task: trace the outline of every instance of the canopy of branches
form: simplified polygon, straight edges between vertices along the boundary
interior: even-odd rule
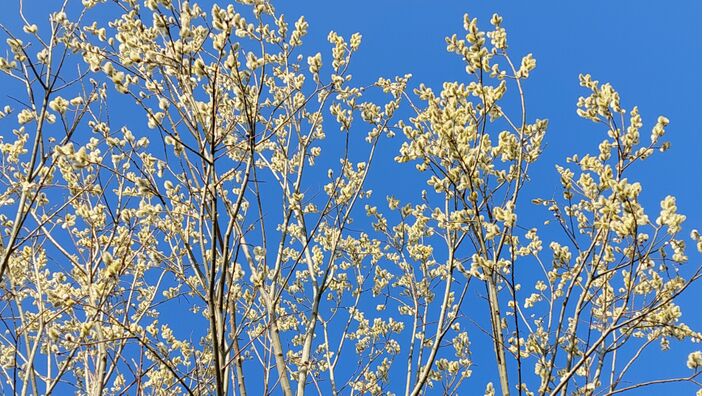
[[[364,394],[608,395],[690,382],[694,392],[701,378],[700,335],[680,309],[679,298],[690,286],[700,287],[700,256],[686,242],[702,251],[700,233],[684,229],[674,196],[663,197],[658,211],[647,211],[640,201],[639,164],[668,149],[666,116],[642,115],[610,85],[581,74],[577,112],[589,133],[600,134],[604,141],[557,164],[557,178],[539,181],[558,188],[556,196],[531,197],[521,193],[543,151],[549,120],[530,118],[541,106],[528,100],[523,85],[537,66],[532,54],[511,54],[501,16],[483,22],[465,15],[463,31],[446,38],[447,49],[467,71],[437,90],[412,80],[410,75],[357,82],[347,69],[363,41],[361,35],[328,34],[329,47],[314,49],[304,44],[309,23],[285,18],[266,0],[218,4],[165,0],[87,0],[51,4],[41,20],[28,20],[21,8],[13,23],[1,26],[5,41],[0,62],[3,102],[0,124],[0,385],[3,394],[155,395]],[[390,159],[427,183],[408,200],[373,193],[367,184],[382,159]],[[673,342],[691,343],[692,355],[680,366],[681,377],[629,376],[650,364],[643,353],[664,354]],[[550,213],[552,233],[525,213]],[[483,342],[490,354],[472,352]],[[387,173],[388,184],[403,182]]]

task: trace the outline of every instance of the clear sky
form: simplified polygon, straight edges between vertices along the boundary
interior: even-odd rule
[[[687,226],[701,228],[701,3],[682,1],[592,1],[585,3],[558,1],[521,2],[517,1],[493,1],[360,0],[349,2],[307,0],[298,2],[279,2],[278,9],[284,10],[291,20],[303,14],[310,24],[307,46],[316,50],[327,50],[326,36],[331,29],[347,36],[354,32],[363,33],[363,45],[353,61],[352,71],[357,81],[372,81],[378,76],[392,76],[412,72],[411,87],[421,83],[438,88],[443,81],[460,81],[466,78],[461,60],[445,51],[444,37],[462,31],[462,17],[465,12],[477,17],[489,29],[488,20],[494,12],[502,14],[509,37],[509,51],[517,58],[531,51],[539,64],[525,85],[530,118],[549,118],[550,124],[544,156],[534,170],[532,192],[539,192],[543,183],[552,184],[555,174],[553,164],[574,153],[583,153],[604,138],[599,128],[576,116],[576,99],[586,93],[577,80],[579,73],[589,73],[597,80],[612,83],[620,93],[624,107],[639,106],[644,120],[644,133],[648,133],[658,115],[666,115],[671,121],[667,137],[673,143],[670,152],[652,157],[638,172],[646,188],[646,196],[655,204],[666,194],[677,195],[679,206],[689,215]]]
[[[667,137],[673,146],[667,153],[657,153],[630,175],[629,180],[638,179],[643,186],[642,201],[652,219],[658,215],[660,199],[669,194],[676,196],[679,210],[688,216],[683,229],[702,228],[702,190],[701,3],[691,1],[609,0],[577,1],[501,1],[361,0],[349,1],[315,0],[273,1],[291,23],[302,14],[311,23],[305,46],[308,51],[328,53],[327,33],[333,29],[347,38],[355,31],[363,34],[362,47],[353,60],[351,70],[357,83],[372,83],[380,76],[389,77],[412,73],[411,88],[423,83],[437,89],[445,81],[468,81],[459,57],[446,52],[444,37],[461,32],[463,13],[478,17],[483,30],[491,28],[488,22],[494,12],[502,14],[508,34],[509,50],[515,60],[531,52],[539,65],[525,85],[529,119],[546,118],[550,121],[543,156],[532,168],[531,181],[522,194],[526,199],[559,196],[559,177],[553,165],[563,164],[566,156],[596,151],[597,145],[606,136],[602,128],[578,117],[576,113],[577,98],[587,92],[577,84],[579,73],[590,73],[595,80],[611,82],[620,93],[624,108],[639,106],[644,123],[643,138],[648,139],[650,129],[660,114],[670,118]],[[394,194],[415,201],[419,190],[427,187],[412,167],[400,168],[391,162],[402,140],[398,137],[382,144],[384,152],[376,170],[371,174],[370,184],[379,203],[384,195]],[[635,376],[662,372],[662,377],[683,374],[687,354],[693,350],[693,344],[673,345],[673,351],[641,365]],[[477,379],[468,382],[482,388],[489,379],[496,382],[492,348],[469,328],[475,357]],[[701,329],[701,286],[696,286],[680,300],[687,323]],[[531,226],[540,227],[548,213],[525,213]],[[701,265],[701,255],[689,248],[690,266]],[[674,385],[669,388],[693,393],[691,385]],[[660,394],[657,387],[638,394]],[[402,392],[402,384],[389,389]],[[404,369],[400,360],[395,363],[398,370]],[[205,10],[212,1],[202,1]],[[25,2],[39,5],[39,0]],[[549,232],[543,240],[550,241]]]
[[[648,139],[650,129],[660,114],[670,118],[667,137],[673,147],[666,153],[657,153],[628,176],[640,181],[645,189],[641,199],[651,216],[658,216],[660,199],[669,194],[676,196],[678,206],[688,217],[683,229],[702,228],[702,195],[701,6],[700,2],[643,0],[574,2],[570,1],[492,1],[359,0],[352,2],[309,0],[277,3],[292,20],[303,14],[310,23],[307,45],[317,51],[327,50],[326,34],[332,29],[347,37],[355,31],[363,34],[363,44],[352,64],[351,70],[357,82],[412,72],[411,88],[422,83],[438,89],[444,81],[467,81],[462,62],[454,55],[446,52],[444,38],[455,33],[462,34],[463,13],[478,18],[483,29],[490,29],[489,19],[494,12],[501,14],[508,33],[509,51],[516,60],[530,51],[539,64],[526,84],[529,119],[548,118],[549,124],[544,155],[532,169],[531,182],[523,192],[526,198],[559,196],[559,178],[553,165],[563,164],[566,156],[595,152],[598,143],[606,137],[603,128],[577,117],[576,100],[587,92],[577,84],[579,73],[589,73],[597,80],[611,83],[619,91],[624,108],[639,107],[644,121],[643,138]],[[407,173],[388,162],[390,173],[378,170],[371,182],[375,194],[407,195],[409,200],[416,199],[423,182],[412,169]],[[634,375],[652,379],[652,373],[682,373],[686,356],[695,346],[687,343],[667,354],[649,355]],[[701,329],[701,288],[699,284],[681,299],[682,308],[692,327]],[[482,348],[481,338],[471,335],[476,362],[493,362],[491,348]],[[479,365],[474,372],[477,387],[483,384],[481,377],[494,375],[493,368]],[[701,265],[701,256],[693,249],[689,249],[690,266]],[[533,226],[540,226],[547,213],[537,213]],[[638,394],[661,394],[662,388],[655,387]],[[691,384],[671,387],[692,393]],[[397,137],[388,147],[395,150],[400,143]],[[389,183],[389,174],[394,174],[394,183]]]

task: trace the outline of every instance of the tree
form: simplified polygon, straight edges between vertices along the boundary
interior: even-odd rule
[[[80,5],[67,1],[47,14],[49,21],[29,21],[20,8],[21,31],[3,25],[8,51],[0,65],[12,102],[3,111],[0,269],[3,333],[0,338],[3,391],[8,394],[336,394],[340,393],[453,394],[482,391],[487,394],[610,395],[651,385],[701,380],[701,352],[692,352],[680,378],[653,378],[633,383],[627,374],[645,364],[642,351],[658,340],[664,352],[672,341],[701,342],[701,334],[684,323],[677,297],[700,281],[701,267],[687,258],[675,197],[664,197],[660,212],[648,215],[638,199],[642,189],[631,169],[670,145],[662,140],[668,120],[661,115],[647,138],[640,139],[643,122],[637,107],[625,108],[613,87],[580,75],[586,95],[578,101],[578,115],[596,124],[605,138],[593,154],[577,154],[558,167],[562,197],[527,200],[521,194],[532,164],[540,157],[549,121],[528,119],[523,84],[537,64],[529,53],[518,61],[510,57],[501,16],[493,15],[489,32],[481,31],[477,20],[465,15],[463,38],[448,37],[447,48],[467,66],[463,82],[446,82],[439,93],[423,85],[409,90],[410,75],[356,85],[347,69],[362,37],[330,34],[331,54],[309,53],[303,42],[309,26],[303,17],[291,24],[267,1],[245,1],[204,9],[194,2],[162,0],[85,0]],[[394,156],[398,164],[412,163],[431,188],[410,202],[374,195],[365,184],[378,156]],[[542,227],[522,221],[523,213],[546,207],[563,233],[543,250]],[[491,339],[494,357],[472,355],[471,337]],[[476,365],[492,366],[492,383],[471,380]],[[481,290],[483,311],[468,310],[468,291]],[[382,139],[403,139],[397,155],[379,149]],[[520,268],[532,268],[533,278],[520,279]],[[690,233],[701,253],[699,232]]]

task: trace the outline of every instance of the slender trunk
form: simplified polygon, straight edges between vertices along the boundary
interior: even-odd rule
[[[299,369],[300,371],[298,377],[297,396],[303,396],[305,391],[305,387],[308,368],[312,346],[319,309],[320,299],[322,292],[318,291],[316,294],[313,306],[310,320],[307,327],[305,341],[301,359],[302,365]]]
[[[276,314],[273,312],[274,308],[270,307],[270,318],[271,322],[270,329],[270,334],[272,346],[274,350],[276,366],[279,376],[280,381],[279,381],[282,391],[285,396],[292,396],[292,392],[287,369],[283,354],[283,349],[281,343],[279,332],[276,319]]]
[[[446,281],[443,301],[440,312],[434,341],[429,355],[425,365],[419,376],[418,380],[411,393],[412,396],[418,396],[426,382],[439,349],[442,338],[445,333],[444,325],[446,313],[448,308],[452,282],[453,278],[453,269],[454,265],[453,260],[453,256],[454,252],[451,251],[450,260],[448,260],[448,273]]]
[[[496,353],[496,356],[502,395],[506,396],[510,395],[506,360],[504,346],[503,334],[501,326],[501,320],[499,303],[495,280],[492,275],[487,282],[489,302],[495,353]]]
[[[247,394],[245,385],[244,381],[244,377],[242,365],[242,358],[237,335],[233,333],[233,345],[235,357],[235,369],[239,392],[241,396],[246,396]]]

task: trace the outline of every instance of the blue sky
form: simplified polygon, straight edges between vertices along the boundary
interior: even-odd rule
[[[557,1],[524,2],[518,1],[478,1],[360,0],[355,2],[311,1],[281,3],[277,6],[292,20],[303,14],[310,24],[307,46],[315,51],[325,49],[327,32],[334,30],[347,37],[355,31],[363,34],[363,44],[352,63],[351,71],[357,82],[373,82],[379,75],[387,77],[412,72],[411,88],[423,83],[437,89],[445,81],[467,81],[462,62],[455,56],[446,52],[444,37],[461,32],[463,13],[479,18],[481,27],[489,30],[488,20],[494,12],[501,14],[508,33],[509,51],[516,60],[530,51],[539,65],[525,85],[529,119],[546,118],[550,121],[543,156],[532,168],[531,181],[522,194],[526,198],[559,196],[559,177],[553,165],[563,164],[566,156],[595,152],[598,143],[606,137],[604,129],[576,116],[576,100],[587,92],[578,85],[578,74],[589,73],[597,80],[611,83],[620,92],[623,106],[629,109],[637,104],[643,117],[643,140],[648,139],[650,129],[660,114],[670,118],[667,137],[673,147],[666,153],[657,153],[628,176],[632,180],[639,180],[645,189],[641,201],[651,216],[658,216],[660,199],[669,194],[676,196],[678,207],[688,217],[683,229],[701,228],[702,147],[701,108],[701,5],[696,2],[628,1],[601,1],[579,2]],[[375,194],[393,194],[413,200],[424,182],[414,170],[405,171],[382,159],[370,182]],[[653,378],[651,373],[682,373],[685,356],[696,347],[685,342],[667,354],[645,354],[645,361],[630,379]],[[701,283],[680,300],[685,316],[694,328],[701,328]],[[482,347],[481,337],[472,337],[476,363],[492,361],[491,349]],[[539,226],[548,215],[530,207],[524,217],[535,221],[525,226]],[[493,368],[480,365],[475,370],[477,385],[492,376]],[[691,268],[701,264],[701,256],[690,248]],[[669,389],[692,392],[692,385],[676,385]],[[658,394],[664,389],[655,387],[639,394]],[[395,150],[401,142],[385,143],[386,149]],[[394,183],[389,183],[388,174],[394,174]],[[549,228],[543,235],[550,239]]]
[[[666,194],[677,195],[679,205],[688,216],[688,226],[701,228],[701,5],[690,2],[626,1],[594,1],[583,3],[556,1],[526,2],[360,0],[350,4],[333,1],[313,1],[293,2],[277,5],[291,20],[303,14],[310,23],[307,45],[318,50],[327,48],[326,36],[330,29],[347,36],[355,32],[363,33],[363,45],[353,61],[352,72],[357,81],[372,81],[378,76],[390,76],[413,73],[412,88],[422,82],[436,89],[444,81],[465,79],[462,62],[445,51],[444,37],[462,31],[462,17],[465,12],[477,17],[488,29],[488,20],[494,12],[502,14],[509,37],[510,52],[517,58],[531,52],[539,64],[525,85],[530,118],[549,118],[550,124],[544,156],[534,169],[535,185],[555,176],[553,165],[574,153],[584,153],[604,138],[599,128],[576,116],[576,99],[585,93],[576,80],[580,73],[589,73],[597,80],[612,83],[620,93],[625,107],[639,106],[644,120],[644,134],[648,132],[659,114],[670,118],[667,139],[672,142],[671,150],[648,161],[638,172],[646,189],[646,197],[656,203]]]
[[[455,56],[446,52],[444,37],[461,32],[463,13],[479,18],[481,27],[489,29],[488,20],[495,11],[503,16],[513,59],[531,52],[539,65],[525,85],[529,119],[546,118],[550,121],[543,157],[532,169],[531,180],[522,194],[527,198],[559,196],[559,178],[553,165],[564,164],[565,156],[593,152],[605,134],[601,128],[578,117],[575,112],[577,97],[587,94],[578,84],[579,73],[590,73],[596,80],[611,82],[620,93],[624,107],[639,106],[644,122],[644,139],[660,114],[670,118],[667,138],[673,146],[666,154],[657,153],[630,175],[644,185],[643,203],[653,219],[658,214],[660,200],[667,194],[675,195],[681,212],[688,216],[684,229],[701,228],[702,147],[701,56],[701,4],[693,2],[634,1],[592,1],[588,2],[546,1],[534,2],[482,1],[359,0],[352,2],[306,0],[275,3],[291,23],[301,14],[311,23],[305,46],[306,51],[328,53],[327,33],[333,29],[346,37],[358,31],[364,36],[362,47],[353,60],[351,70],[357,83],[370,83],[380,76],[388,77],[412,73],[411,88],[423,83],[437,89],[445,81],[467,81],[462,62]],[[384,195],[393,194],[409,200],[417,200],[417,190],[427,187],[411,166],[401,168],[391,162],[402,139],[398,138],[382,142],[383,151],[369,182],[379,203]],[[682,374],[686,356],[693,348],[692,344],[677,345],[673,343],[673,353],[658,356],[651,366],[643,364],[636,376],[649,374],[650,369]],[[492,351],[480,336],[470,333],[477,366],[472,384],[483,385],[488,380],[495,380]],[[699,287],[689,292],[681,301],[687,322],[701,329],[701,295]],[[540,226],[548,214],[532,206],[525,215],[530,226]],[[690,248],[691,267],[700,264],[701,256]],[[658,394],[658,387],[640,394]],[[690,385],[671,389],[693,390]],[[399,358],[396,369],[404,370]],[[137,124],[144,120],[140,113]]]

